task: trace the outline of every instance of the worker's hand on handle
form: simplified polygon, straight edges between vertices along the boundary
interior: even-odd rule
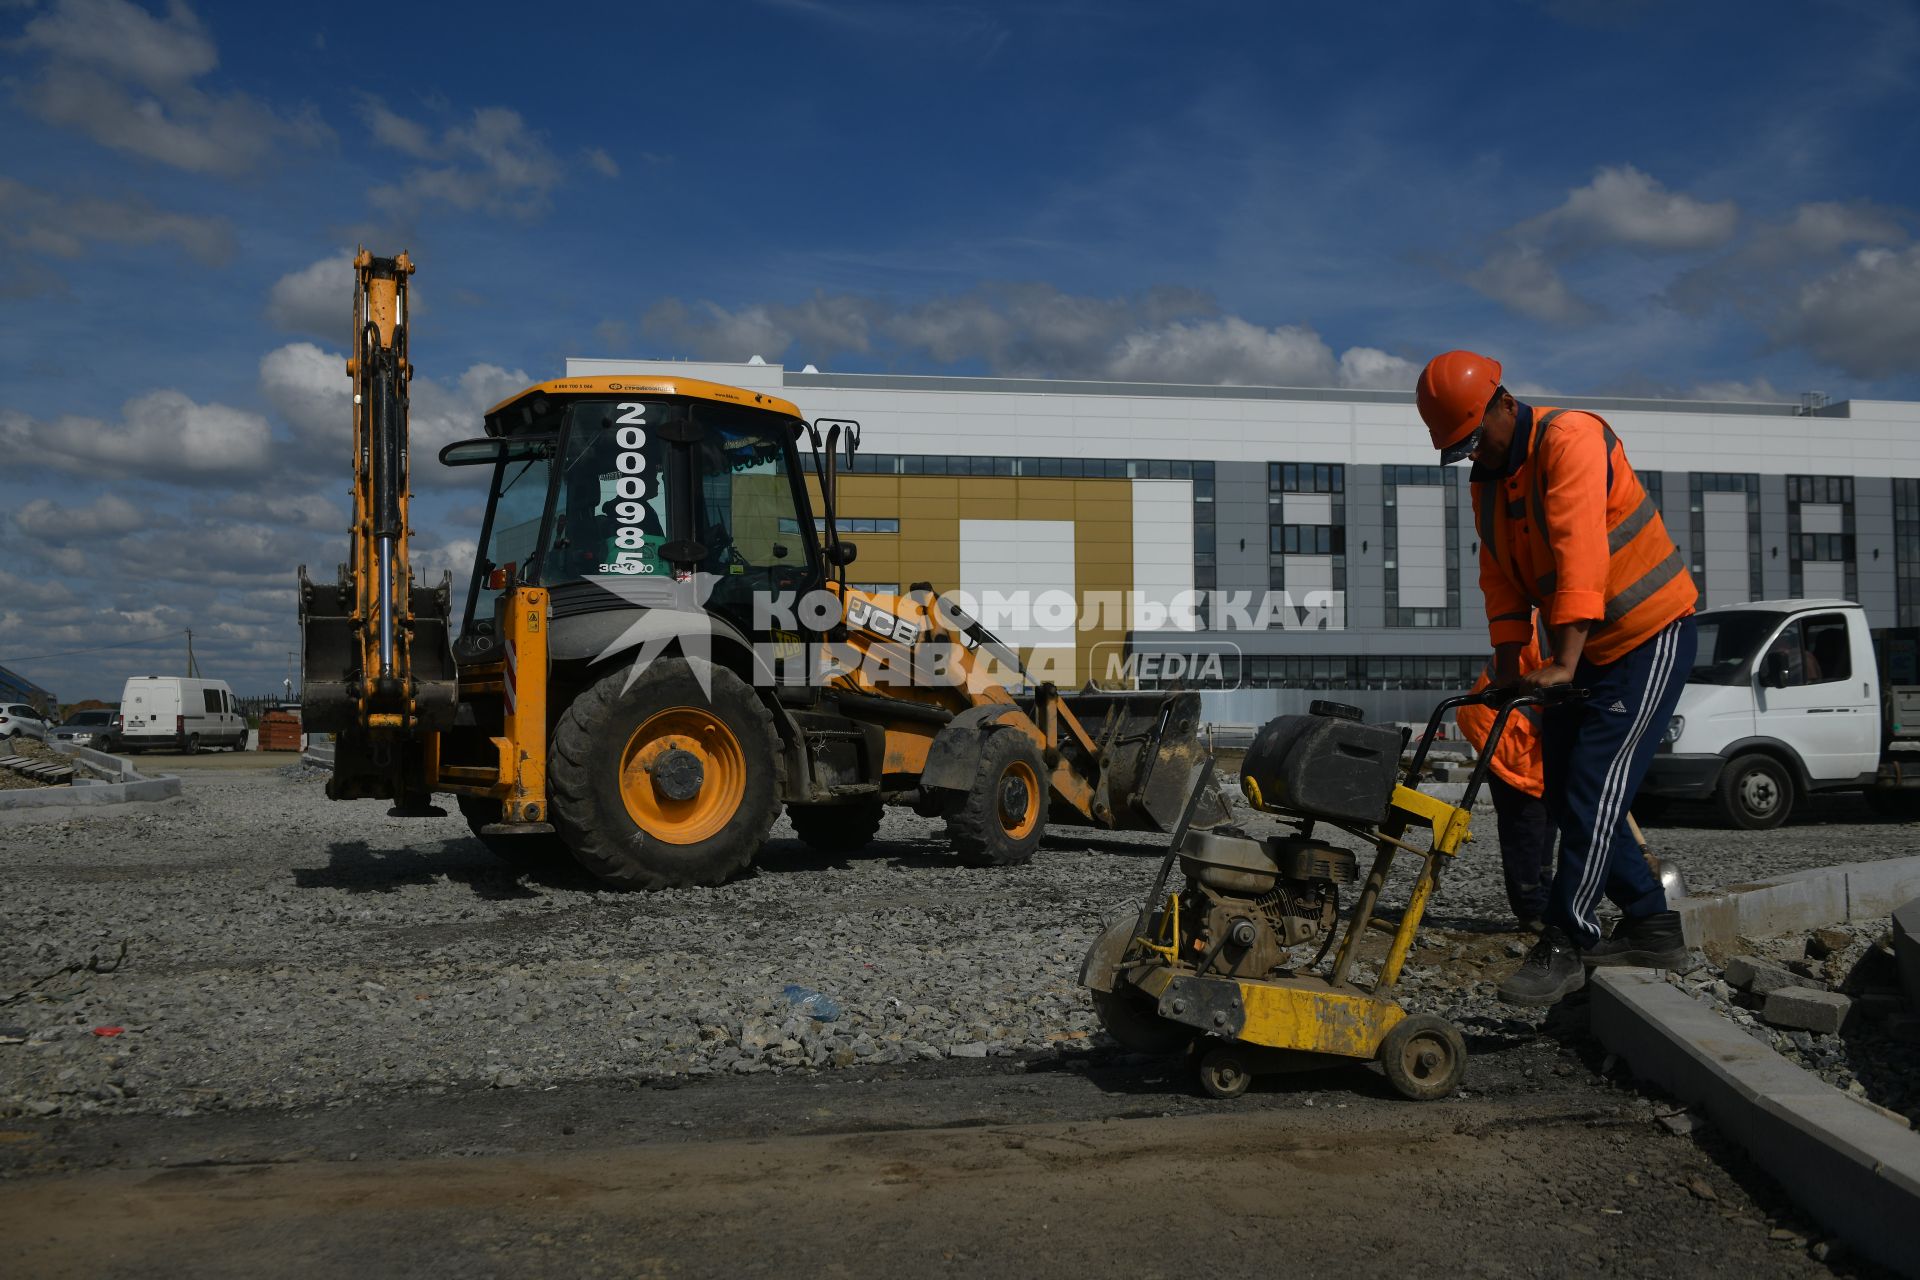
[[[1530,690],[1541,690],[1570,684],[1573,678],[1573,672],[1570,667],[1554,662],[1537,669],[1521,678],[1521,685]]]

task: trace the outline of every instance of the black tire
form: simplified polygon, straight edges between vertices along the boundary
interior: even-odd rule
[[[1228,1100],[1240,1097],[1248,1091],[1254,1076],[1248,1066],[1244,1052],[1232,1044],[1223,1044],[1209,1050],[1202,1056],[1198,1065],[1200,1083],[1204,1092],[1215,1099]]]
[[[1766,755],[1750,754],[1733,759],[1723,770],[1716,786],[1715,800],[1721,815],[1728,825],[1743,830],[1768,830],[1780,826],[1790,816],[1796,801],[1796,788],[1789,770],[1778,761]]]
[[[1038,746],[1017,729],[1003,728],[990,731],[982,745],[979,769],[973,786],[947,815],[947,836],[963,862],[977,866],[1023,865],[1032,859],[1044,835],[1046,809],[1050,791],[1049,776]]]
[[[190,734],[185,738],[184,750],[187,755],[197,755],[200,750],[200,739],[198,734]]]
[[[1462,1035],[1450,1022],[1429,1013],[1410,1016],[1397,1023],[1382,1041],[1378,1055],[1390,1083],[1402,1096],[1415,1101],[1434,1101],[1454,1093],[1464,1078],[1467,1053]]]
[[[1920,790],[1867,789],[1864,794],[1867,804],[1877,815],[1902,822],[1920,821]]]
[[[746,682],[729,670],[692,657],[655,660],[626,688],[630,672],[623,666],[579,695],[561,716],[553,737],[549,771],[553,823],[580,864],[608,886],[631,891],[719,884],[747,869],[763,844],[779,809],[779,761],[772,715]],[[672,723],[675,716],[702,723],[720,741],[715,758],[727,762],[711,782],[704,773],[675,775],[670,782],[646,782],[645,802],[660,806],[663,824],[679,820],[681,806],[710,806],[726,802],[735,782],[739,791],[712,831],[686,821],[684,842],[643,827],[623,795],[622,777],[643,726]],[[676,798],[665,794],[668,786],[692,786],[692,794]],[[663,745],[671,735],[664,730],[650,741]],[[636,765],[636,773],[651,773],[651,768]],[[700,687],[704,675],[712,696]]]
[[[884,815],[884,803],[877,797],[848,804],[787,804],[786,811],[797,837],[811,849],[828,854],[852,853],[866,848],[878,834]]]
[[[481,827],[500,821],[501,802],[493,798],[458,795],[456,799],[460,813],[465,818],[474,837],[502,862],[519,871],[536,871],[565,863],[569,856],[566,846],[556,833],[540,833],[520,835],[482,835]]]

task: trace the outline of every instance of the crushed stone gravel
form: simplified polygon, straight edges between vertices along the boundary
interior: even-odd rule
[[[722,887],[637,895],[610,894],[567,867],[521,876],[490,856],[458,818],[390,819],[380,804],[327,802],[322,772],[296,764],[187,771],[187,794],[172,801],[0,826],[0,1114],[40,1115],[338,1105],[396,1092],[602,1080],[822,1070],[945,1058],[1080,1054],[1107,1043],[1075,978],[1085,949],[1107,916],[1139,905],[1161,853],[1156,837],[1060,830],[1028,867],[977,870],[956,863],[935,822],[890,809],[877,842],[857,856],[819,856],[800,844],[781,820],[755,874]],[[1542,1016],[1499,1004],[1493,988],[1526,949],[1507,917],[1490,812],[1479,815],[1480,840],[1448,871],[1406,976],[1405,999],[1496,1041],[1529,1037]],[[1651,832],[1656,845],[1703,887],[1839,861],[1910,854],[1918,830],[1873,819],[1860,811],[1759,836],[1684,824]],[[827,993],[843,1008],[837,1020],[819,1022],[788,1004],[788,984]],[[1387,899],[1404,901],[1411,861]]]

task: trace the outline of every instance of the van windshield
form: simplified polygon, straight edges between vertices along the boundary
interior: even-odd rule
[[[1695,663],[1687,678],[1690,684],[1737,685],[1747,679],[1761,647],[1782,623],[1783,614],[1767,610],[1734,610],[1700,615],[1697,620],[1698,646]]]

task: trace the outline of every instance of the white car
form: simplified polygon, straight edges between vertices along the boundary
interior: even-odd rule
[[[0,742],[10,743],[15,737],[27,737],[42,741],[46,741],[48,726],[47,722],[35,708],[26,703],[0,703]]]

